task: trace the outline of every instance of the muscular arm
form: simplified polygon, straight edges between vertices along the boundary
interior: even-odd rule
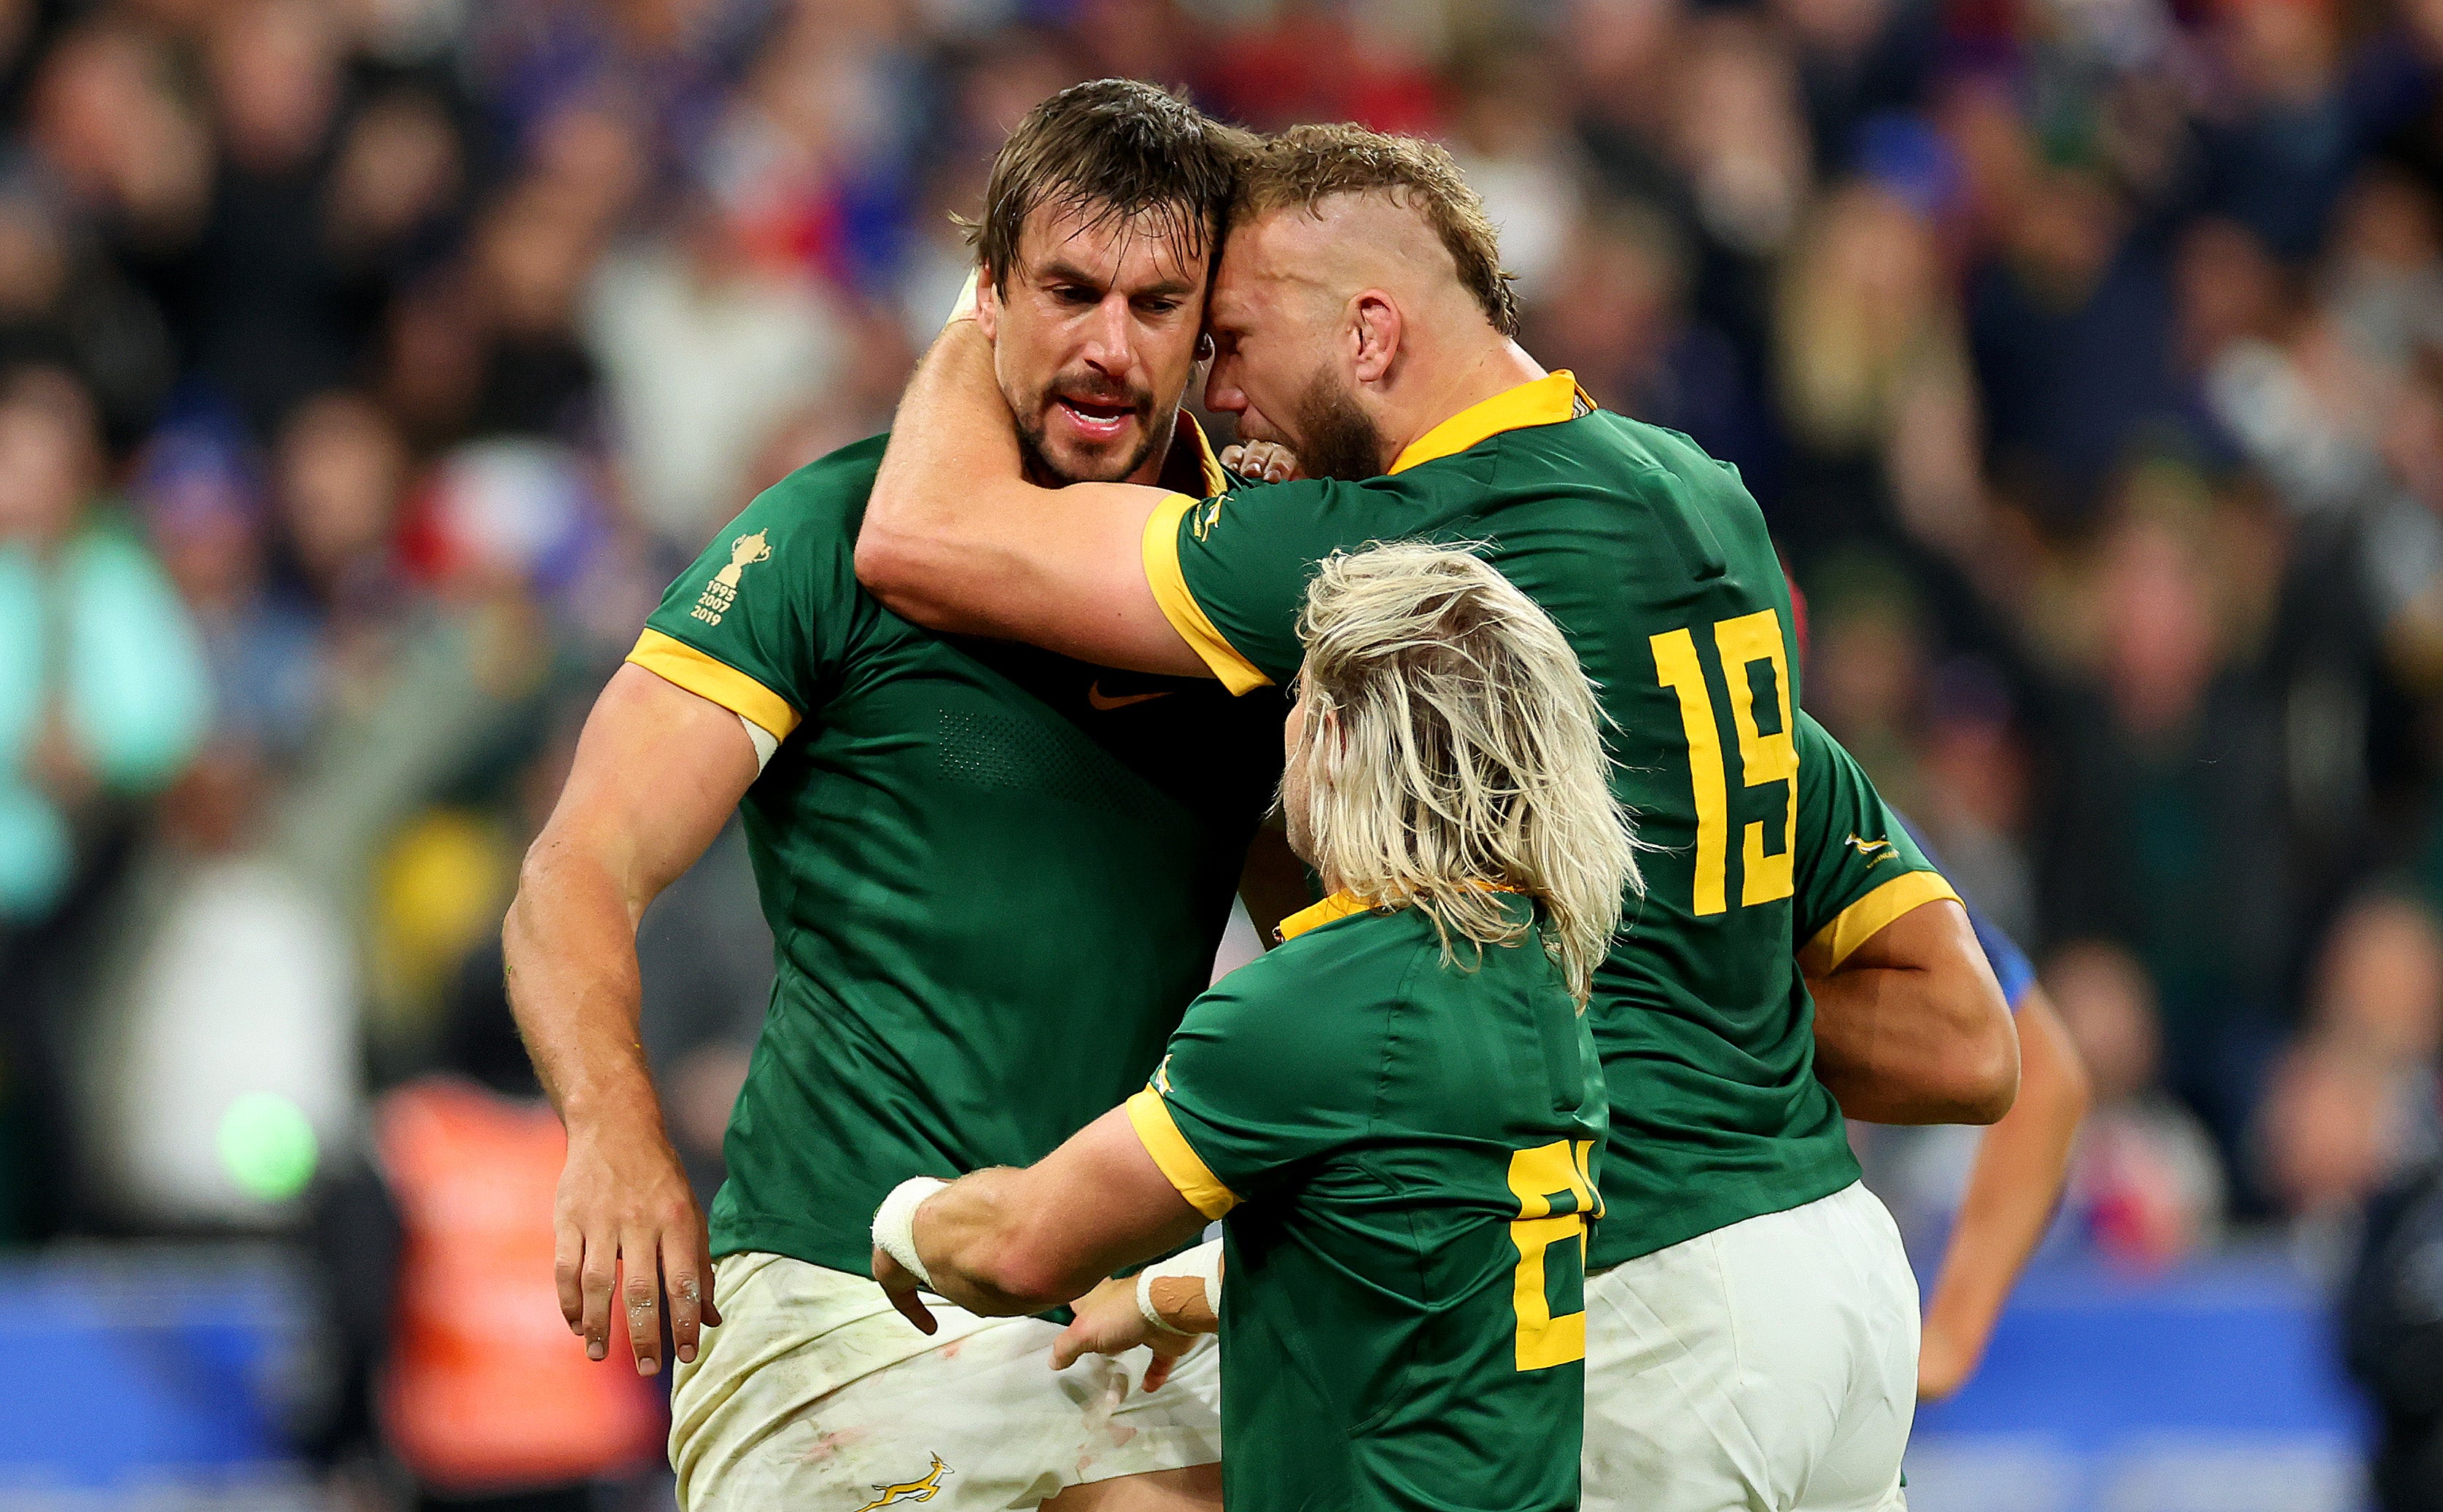
[[[1162,1252],[1193,1237],[1206,1222],[1154,1163],[1122,1108],[1109,1111],[1033,1167],[990,1169],[966,1175],[928,1197],[916,1211],[913,1230],[916,1251],[939,1294],[981,1316],[1016,1316],[1042,1311],[1081,1297],[1118,1267]],[[877,1249],[874,1272],[905,1312],[913,1303],[915,1280]]]
[[[556,1266],[562,1311],[597,1360],[606,1355],[613,1277],[625,1267],[624,1308],[641,1373],[659,1370],[659,1296],[666,1285],[678,1357],[694,1357],[699,1321],[715,1323],[705,1222],[667,1137],[637,1029],[642,997],[634,932],[649,902],[704,852],[757,774],[754,747],[736,715],[631,664],[615,672],[585,723],[569,778],[552,816],[526,855],[503,932],[509,993],[521,1032],[568,1135],[568,1153],[555,1207]]]
[[[1799,956],[1816,1004],[1816,1066],[1818,1074],[1850,1118],[1883,1123],[1993,1123],[2008,1113],[2019,1084],[2019,1047],[2009,1011],[1961,904],[1944,898],[1902,913],[1834,964],[1812,943]]]
[[[1920,1397],[1933,1400],[1955,1393],[1976,1369],[2009,1293],[2050,1221],[2066,1175],[2072,1141],[2088,1104],[2088,1082],[2075,1046],[2040,989],[2030,987],[2016,1016],[2022,1071],[2019,1094],[2010,1112],[1985,1133],[1926,1310],[1920,1362]]]
[[[1145,577],[1141,553],[1144,526],[1165,491],[1134,484],[1082,484],[1049,490],[1025,481],[1016,433],[994,374],[991,347],[972,319],[953,320],[918,366],[902,401],[854,548],[857,576],[870,592],[899,615],[931,629],[1028,642],[1099,665],[1181,676],[1210,676],[1203,662],[1165,618]]]

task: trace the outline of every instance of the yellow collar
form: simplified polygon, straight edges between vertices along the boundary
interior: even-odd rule
[[[1344,890],[1281,920],[1277,929],[1277,938],[1283,942],[1320,926],[1371,909],[1368,902]]]
[[[1180,442],[1183,435],[1190,440],[1197,468],[1198,487],[1196,497],[1210,499],[1227,490],[1229,481],[1198,420],[1185,409],[1178,412],[1171,452],[1166,461],[1163,472],[1163,485],[1167,486],[1172,473],[1179,469],[1182,460]]]
[[[1568,370],[1556,370],[1544,377],[1521,384],[1450,416],[1405,449],[1389,470],[1392,474],[1465,450],[1502,431],[1566,422],[1596,408]]]

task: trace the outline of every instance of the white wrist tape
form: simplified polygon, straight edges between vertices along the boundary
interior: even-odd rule
[[[903,1181],[889,1193],[874,1212],[872,1233],[873,1242],[929,1290],[934,1285],[917,1252],[912,1229],[917,1209],[928,1196],[949,1184],[936,1178],[919,1176]]]
[[[1160,1278],[1194,1278],[1202,1282],[1206,1304],[1218,1321],[1221,1315],[1221,1295],[1223,1243],[1217,1239],[1196,1247],[1140,1272],[1136,1293],[1140,1311],[1151,1324],[1172,1333],[1185,1333],[1158,1315],[1150,1297],[1151,1281]]]
[[[1136,1303],[1141,1315],[1148,1324],[1158,1332],[1183,1337],[1187,1331],[1177,1327],[1163,1316],[1151,1298],[1150,1285],[1157,1274],[1153,1269],[1149,1268],[1139,1272],[1136,1280],[1135,1294]]]

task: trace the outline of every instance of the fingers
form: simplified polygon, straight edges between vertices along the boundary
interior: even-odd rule
[[[1148,1367],[1142,1382],[1142,1390],[1149,1394],[1157,1390],[1168,1379],[1175,1361],[1173,1357],[1156,1352]]]
[[[645,1375],[656,1374],[661,1366],[660,1311],[659,1306],[660,1280],[658,1248],[649,1231],[635,1230],[624,1235],[621,1249],[623,1271],[621,1301],[638,1374]]]
[[[705,1225],[699,1223],[696,1230],[701,1296],[698,1300],[703,1327],[720,1327],[723,1321],[716,1303],[716,1270],[709,1254],[708,1234]]]
[[[555,1281],[560,1305],[572,1334],[582,1333],[584,1303],[581,1270],[586,1247],[582,1230],[571,1224],[557,1225],[555,1240]]]
[[[938,1330],[938,1323],[913,1288],[905,1290],[891,1290],[887,1293],[894,1307],[922,1333],[930,1336]]]
[[[1295,455],[1280,444],[1266,442],[1235,443],[1222,451],[1218,460],[1225,469],[1244,477],[1271,483],[1290,481],[1299,476]]]
[[[687,1233],[666,1231],[662,1238],[661,1266],[668,1301],[672,1351],[680,1363],[691,1363],[697,1357],[703,1311],[703,1284],[698,1266],[704,1247]]]
[[[585,1339],[588,1358],[598,1362],[607,1357],[612,1298],[617,1280],[616,1247],[606,1239],[589,1235],[586,1240],[580,1272],[580,1330]]]

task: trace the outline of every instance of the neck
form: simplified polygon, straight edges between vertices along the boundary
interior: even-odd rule
[[[1386,428],[1388,453],[1382,462],[1387,468],[1417,441],[1453,416],[1514,388],[1548,375],[1546,371],[1514,340],[1496,335],[1458,354],[1446,368],[1412,374],[1418,390],[1414,399],[1400,404],[1399,419]]]
[[[1160,486],[1184,438],[1178,425],[1178,411],[1175,406],[1155,422],[1155,445],[1148,450],[1146,459],[1124,483]]]

